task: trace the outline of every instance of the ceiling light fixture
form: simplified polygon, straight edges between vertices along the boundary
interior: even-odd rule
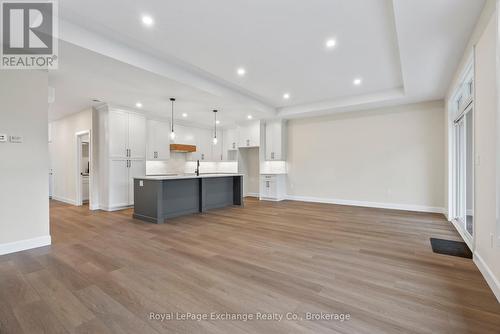
[[[214,126],[214,133],[213,144],[216,145],[217,145],[218,141],[217,136],[217,110],[213,110],[215,123]]]
[[[289,93],[285,93],[284,95],[283,93],[283,99],[287,100],[290,99],[290,94]]]
[[[219,125],[220,123],[220,121],[218,120],[216,120],[216,124]]]
[[[171,129],[170,138],[172,141],[175,140],[174,123],[174,102],[177,100],[174,98],[170,98],[171,104],[172,104],[171,119]]]
[[[182,117],[186,118],[188,115],[187,113],[182,113]]]
[[[248,115],[247,118],[248,120],[252,120],[253,118],[253,116],[252,115]]]
[[[240,77],[245,76],[246,72],[245,68],[241,67],[237,69],[237,73]]]
[[[142,18],[142,23],[146,26],[150,27],[154,24],[154,20],[151,16],[147,15],[143,15]]]
[[[336,40],[334,39],[328,39],[325,44],[326,48],[331,49],[335,47],[336,45]]]
[[[355,80],[354,78],[353,84],[357,86],[361,85],[362,81],[362,79],[360,78],[356,78]]]
[[[141,102],[137,102],[136,105],[137,108],[142,108],[143,106]]]

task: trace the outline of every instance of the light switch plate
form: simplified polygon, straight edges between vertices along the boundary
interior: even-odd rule
[[[0,134],[0,142],[7,142],[7,140],[8,136],[5,134]]]
[[[10,136],[10,142],[13,143],[23,143],[24,139],[23,136]]]

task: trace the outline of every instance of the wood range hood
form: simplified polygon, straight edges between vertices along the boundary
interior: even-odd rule
[[[170,144],[170,151],[174,152],[183,153],[191,153],[196,152],[196,146],[194,145],[176,144]]]

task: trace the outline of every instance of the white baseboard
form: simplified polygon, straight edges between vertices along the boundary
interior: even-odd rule
[[[53,200],[61,202],[72,205],[76,206],[76,200],[71,199],[57,196],[53,194],[52,199]]]
[[[255,197],[259,198],[260,196],[260,194],[258,193],[253,193],[249,192],[245,194],[245,197]]]
[[[488,266],[484,261],[480,255],[476,252],[473,256],[473,260],[493,292],[500,304],[500,281],[495,277],[493,273]]]
[[[129,209],[134,207],[132,206],[125,205],[123,206],[106,206],[100,205],[100,209],[104,211],[111,212],[123,210]]]
[[[35,248],[51,245],[51,235],[29,239],[19,241],[15,242],[0,244],[0,255],[3,255],[17,252]]]
[[[285,198],[288,200],[308,202],[343,205],[350,206],[368,207],[371,208],[378,208],[398,210],[421,212],[438,213],[444,214],[445,209],[441,207],[435,207],[416,205],[397,204],[391,203],[370,202],[362,201],[354,201],[348,200],[327,198],[313,197],[303,196],[287,195]]]

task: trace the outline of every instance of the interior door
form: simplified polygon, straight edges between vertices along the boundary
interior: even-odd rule
[[[128,185],[128,201],[129,199],[128,205],[134,205],[134,178],[137,177],[144,177],[145,175],[146,168],[145,163],[145,161],[141,160],[131,160],[129,164]]]
[[[473,141],[473,117],[472,108],[464,113],[460,119],[455,122],[455,175],[454,179],[455,187],[455,218],[460,228],[469,239],[472,243],[474,231],[474,214],[473,210],[474,206],[474,164]]]

